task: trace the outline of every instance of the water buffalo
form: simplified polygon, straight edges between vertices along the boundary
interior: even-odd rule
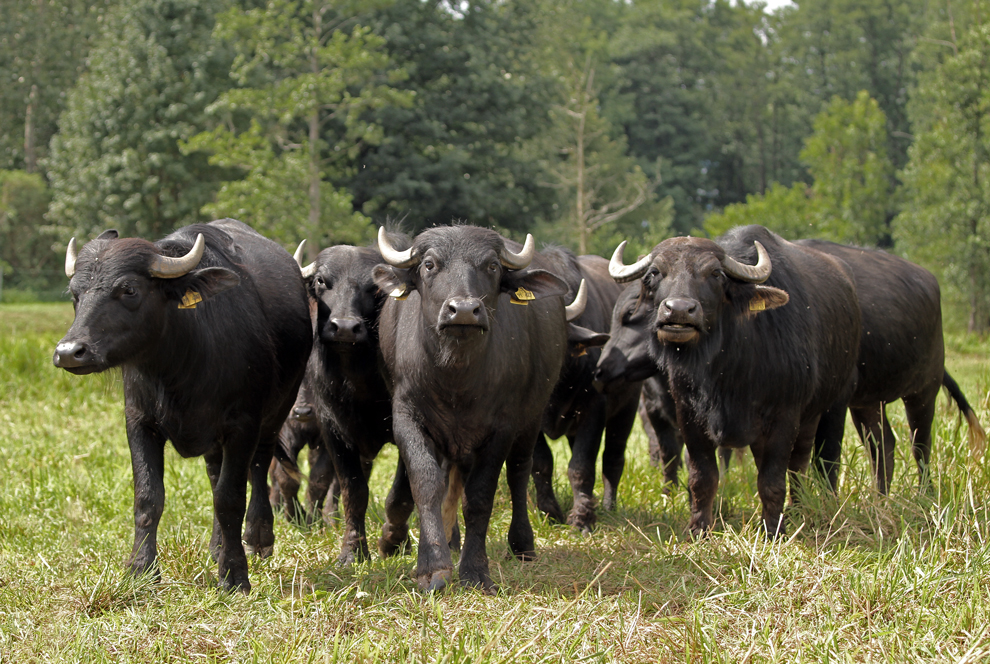
[[[923,268],[884,251],[847,246],[820,240],[801,240],[796,243],[836,257],[850,265],[862,314],[862,333],[858,356],[858,379],[855,391],[848,403],[839,403],[823,417],[817,443],[821,463],[833,489],[837,486],[838,465],[847,404],[862,441],[870,453],[879,493],[887,494],[893,473],[895,439],[886,415],[886,404],[902,398],[910,430],[913,453],[917,463],[920,484],[926,483],[932,442],[931,431],[938,391],[944,385],[965,416],[969,425],[971,446],[975,451],[983,446],[985,437],[982,427],[958,386],[944,368],[944,352],[939,285],[933,274]]]
[[[628,383],[606,395],[593,388],[593,377],[601,346],[605,343],[613,306],[622,289],[608,274],[608,261],[598,256],[575,256],[566,249],[554,248],[541,252],[550,262],[552,271],[567,282],[571,292],[576,293],[582,280],[587,284],[582,311],[568,326],[569,353],[561,371],[559,381],[544,412],[542,430],[534,447],[533,474],[539,508],[554,520],[564,521],[563,514],[552,489],[553,458],[545,436],[555,439],[566,435],[572,452],[567,472],[573,494],[573,505],[567,517],[567,524],[588,532],[596,519],[594,494],[595,468],[604,431],[605,439],[602,463],[604,488],[603,507],[608,511],[615,507],[617,488],[624,468],[626,443],[634,422],[640,389],[640,383]]]
[[[378,244],[386,263],[375,268],[373,278],[388,298],[380,316],[380,343],[391,383],[393,427],[420,520],[417,578],[420,588],[431,591],[446,587],[453,579],[447,528],[440,513],[449,481],[454,488],[463,483],[464,542],[459,564],[460,583],[488,590],[492,588],[485,543],[500,471],[505,464],[513,511],[507,539],[512,553],[524,559],[534,555],[534,538],[527,511],[527,490],[535,441],[540,430],[543,411],[557,381],[567,348],[565,309],[561,296],[569,290],[566,283],[546,270],[550,265],[536,252],[532,236],[521,250],[490,230],[466,225],[434,228],[421,232],[407,251],[395,250],[381,231]],[[385,532],[395,532],[401,525],[387,522]]]
[[[683,443],[676,421],[676,409],[667,387],[666,381],[649,352],[649,337],[654,314],[651,304],[644,300],[641,285],[637,282],[629,286],[621,293],[612,311],[608,342],[603,347],[594,374],[594,385],[606,395],[622,390],[630,383],[641,382],[642,388],[638,411],[648,443],[651,464],[661,467],[667,486],[676,484],[681,462]],[[732,450],[728,448],[719,448],[719,457],[723,471],[728,468]]]
[[[339,484],[345,530],[338,562],[348,564],[369,555],[365,524],[369,494],[368,481],[374,460],[384,445],[392,440],[392,411],[391,398],[383,375],[378,335],[378,317],[385,298],[372,278],[372,270],[383,261],[381,255],[374,247],[334,246],[321,251],[314,263],[302,268],[311,296],[317,304],[316,337],[307,372],[307,381],[313,386],[314,400],[326,447],[334,466]],[[400,469],[388,505],[391,510],[413,509],[404,471]],[[394,534],[397,547],[405,542],[406,531]],[[395,547],[382,553],[393,553]]]
[[[789,474],[794,482],[809,463],[819,419],[831,405],[852,395],[861,325],[855,287],[848,267],[834,257],[786,241],[758,225],[734,229],[716,241],[685,237],[668,239],[655,247],[650,254],[629,267],[622,264],[623,243],[618,246],[610,265],[610,274],[620,282],[641,278],[644,297],[650,299],[654,313],[648,348],[660,371],[665,372],[687,451],[691,495],[690,531],[697,536],[711,528],[713,499],[718,485],[717,447],[750,447],[756,461],[764,527],[772,537],[784,532],[783,511]]]
[[[280,431],[279,442],[289,458],[295,462],[302,451],[308,447],[310,469],[304,507],[299,501],[300,475],[292,469],[288,469],[277,459],[273,459],[269,471],[272,482],[270,500],[273,508],[281,508],[288,520],[313,523],[323,514],[329,523],[336,511],[339,494],[339,486],[332,462],[324,444],[321,425],[317,415],[312,389],[308,381],[304,379],[290,413]]]
[[[243,540],[258,553],[270,550],[274,541],[266,475],[279,432],[297,394],[312,341],[306,293],[297,265],[286,251],[239,221],[228,219],[181,228],[158,242],[118,237],[116,231],[105,232],[76,253],[74,239],[67,250],[66,269],[75,309],[74,323],[55,349],[54,364],[78,375],[121,367],[123,379],[126,427],[134,478],[135,539],[128,567],[136,574],[156,569],[158,525],[164,505],[164,446],[168,439],[183,457],[204,456],[213,492],[215,521],[209,549],[218,563],[220,581],[226,589],[250,590],[246,555],[241,540],[249,475],[253,488]]]

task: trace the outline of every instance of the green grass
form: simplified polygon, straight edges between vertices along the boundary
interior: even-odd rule
[[[497,596],[459,590],[431,598],[414,590],[414,556],[371,560],[343,570],[335,565],[341,535],[336,528],[302,529],[277,518],[275,555],[251,562],[252,593],[247,597],[216,592],[216,568],[207,551],[211,514],[209,486],[202,462],[167,453],[165,511],[160,530],[161,582],[130,578],[122,568],[132,541],[132,489],[118,375],[74,377],[51,366],[51,351],[72,320],[70,305],[0,305],[0,662],[63,661],[463,662],[852,661],[985,661],[990,655],[990,529],[987,517],[990,469],[969,460],[964,426],[944,397],[938,410],[931,493],[918,494],[902,408],[889,408],[899,442],[892,496],[882,500],[873,494],[868,461],[851,431],[847,433],[840,492],[834,497],[812,486],[799,507],[788,509],[789,536],[770,543],[760,531],[755,472],[748,454],[730,470],[719,492],[719,526],[698,543],[686,539],[687,497],[683,488],[665,496],[656,470],[648,465],[642,431],[633,432],[616,512],[604,515],[590,537],[543,522],[532,509],[538,560],[523,564],[507,556],[508,497],[504,487],[498,494],[488,546]],[[987,425],[987,340],[950,335],[947,365]],[[375,467],[369,533],[377,533],[397,452],[389,447]],[[558,491],[566,504],[566,445],[554,443]]]

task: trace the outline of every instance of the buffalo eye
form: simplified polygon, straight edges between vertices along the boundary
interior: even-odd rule
[[[499,267],[499,262],[494,260],[489,263],[488,268],[489,272],[494,274],[498,271]]]
[[[434,270],[436,266],[434,261],[429,258],[425,258],[422,263],[424,269],[428,272],[430,272]]]
[[[317,285],[321,287],[329,289],[329,285],[322,275],[318,276],[317,275],[316,281]]]

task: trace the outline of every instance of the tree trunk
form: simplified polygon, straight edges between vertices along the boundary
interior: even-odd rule
[[[35,147],[35,134],[33,118],[38,96],[38,86],[34,84],[32,85],[25,116],[25,138],[24,142],[25,160],[25,171],[28,173],[34,173],[37,169],[37,159]]]

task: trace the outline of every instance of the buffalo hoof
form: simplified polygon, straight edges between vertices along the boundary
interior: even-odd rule
[[[246,555],[255,555],[262,559],[266,559],[272,555],[274,550],[274,545],[256,547],[245,542],[244,547]]]
[[[428,574],[422,574],[418,575],[418,583],[419,587],[423,592],[430,593],[435,593],[443,591],[451,584],[452,578],[452,569],[444,569]]]
[[[245,595],[249,594],[251,589],[251,585],[246,571],[240,572],[236,572],[230,571],[223,579],[219,585],[219,590],[229,593],[240,592]]]
[[[394,555],[405,555],[411,553],[412,547],[408,534],[408,527],[403,525],[402,527],[390,527],[387,523],[383,528],[383,533],[378,543],[379,551],[382,557],[390,557]]]

